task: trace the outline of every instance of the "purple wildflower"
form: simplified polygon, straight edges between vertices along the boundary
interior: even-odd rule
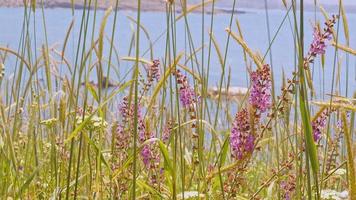
[[[325,54],[326,49],[327,45],[327,42],[331,40],[333,31],[332,32],[333,27],[336,22],[336,16],[333,16],[333,18],[326,21],[325,24],[325,28],[322,30],[317,26],[314,27],[313,37],[313,41],[312,42],[309,49],[308,55],[304,60],[304,68],[308,68],[309,63],[313,63],[316,56]]]
[[[128,98],[129,97],[125,96],[119,106],[119,111],[123,119],[123,123],[128,124],[131,126],[129,127],[131,131],[135,128],[133,126],[134,116],[134,112],[135,108],[134,105],[129,105]],[[140,105],[139,104],[137,108],[137,112],[138,128],[137,126],[138,132],[138,138],[140,143],[144,143],[147,140],[153,138],[153,134],[150,132],[146,131],[146,128],[144,120],[141,113],[141,109],[142,109]],[[122,139],[124,139],[123,131],[123,127],[119,125],[117,129],[118,137]],[[144,153],[140,155],[145,155],[145,153]]]
[[[126,96],[125,96],[119,106],[119,113],[121,114],[124,123],[128,123],[130,120],[132,124],[133,123],[135,111],[135,106],[133,105],[130,106],[128,101],[128,97]],[[138,104],[137,109],[138,127],[138,129],[140,133],[145,130],[145,126],[143,118],[141,113],[141,109],[142,109],[140,104]]]
[[[153,138],[154,138],[154,134],[146,127],[146,121],[141,112],[142,108],[139,102],[138,105],[133,105],[132,102],[129,102],[129,98],[125,96],[120,104],[118,109],[120,114],[122,118],[122,125],[118,125],[116,132],[116,146],[120,153],[126,153],[125,149],[127,148],[130,141],[130,137],[135,130],[139,131],[138,132],[138,142],[142,147],[140,152],[140,156],[145,167],[147,169],[151,185],[155,187],[158,182],[157,176],[155,172],[159,170],[160,160],[160,153],[158,149],[157,144],[153,141],[148,141]],[[139,100],[140,101],[143,95],[150,87],[155,78],[157,81],[160,77],[159,70],[159,61],[154,61],[152,66],[148,70],[147,81],[144,88],[140,92],[142,95]],[[137,126],[135,126],[135,109],[137,109]]]
[[[142,149],[140,154],[143,162],[146,167],[152,169],[159,165],[160,159],[159,153],[155,148],[155,144],[151,142],[148,143],[150,144],[145,144]],[[154,134],[146,129],[146,126],[143,118],[141,114],[141,108],[139,105],[138,110],[138,128],[137,126],[138,132],[138,139],[140,144],[142,144],[148,140],[154,138]],[[132,122],[133,120],[133,115],[131,118]],[[135,109],[132,106],[131,110]]]
[[[156,147],[154,143],[153,142],[149,142],[151,143],[144,145],[142,149],[140,154],[143,162],[146,167],[146,168],[151,169],[156,169],[159,165],[160,161],[160,157],[159,152]]]
[[[177,79],[177,83],[180,85],[179,92],[180,100],[183,106],[183,107],[188,108],[192,106],[196,103],[198,98],[193,88],[189,85],[187,77],[180,72],[180,70],[176,70],[174,74],[175,75]]]
[[[236,115],[231,132],[230,139],[230,143],[232,154],[236,159],[241,160],[248,154],[253,152],[254,148],[255,138],[251,133],[251,128],[249,119],[249,115],[248,110],[244,109],[240,111],[236,114]]]
[[[326,49],[326,45],[325,40],[329,40],[332,38],[324,38],[324,37],[319,28],[316,26],[315,28],[314,26],[313,40],[310,46],[309,52],[313,55],[320,55],[325,54]]]
[[[158,60],[153,60],[151,65],[148,68],[148,79],[156,79],[157,82],[160,78],[160,69],[159,71],[160,61]]]
[[[147,77],[146,80],[142,79],[140,79],[140,81],[143,85],[143,86],[140,91],[140,93],[139,102],[140,102],[144,95],[148,92],[152,85],[155,79],[157,82],[160,78],[160,71],[159,67],[160,65],[160,61],[158,60],[153,60],[151,65],[146,66]]]
[[[257,69],[256,71],[252,72],[250,76],[251,76],[252,86],[249,99],[249,103],[255,108],[262,113],[266,112],[271,106],[271,88],[272,84],[271,77],[271,73],[269,65],[265,64],[262,69]]]
[[[132,114],[131,109],[129,105],[128,98],[129,97],[125,96],[122,101],[119,105],[119,109],[118,107],[119,113],[120,113],[122,117],[124,122],[127,122]]]
[[[283,195],[285,199],[286,200],[290,200],[291,198],[289,192],[287,191],[288,185],[287,181],[283,181],[280,183],[280,187],[284,190],[285,190],[285,194],[283,194]]]
[[[151,139],[152,137],[152,136],[147,134],[145,125],[143,121],[144,120],[139,119],[138,124],[138,131],[139,141],[142,143],[148,139]]]
[[[337,122],[336,126],[339,130],[343,131],[344,127],[343,126],[343,122],[340,118]],[[351,116],[351,112],[349,111],[347,111],[346,114],[346,119],[349,120],[350,120]]]
[[[142,149],[141,152],[141,156],[144,163],[146,167],[149,167],[150,162],[151,158],[151,148],[150,150],[149,145],[145,145]]]
[[[189,87],[184,87],[180,89],[180,100],[182,104],[184,107],[188,107],[194,103],[195,99],[195,93],[193,89]]]
[[[150,143],[144,145],[142,149],[140,154],[143,162],[147,169],[157,169],[158,165],[159,167],[160,159],[160,155],[156,145],[154,142],[148,142]],[[141,127],[145,129],[140,129],[140,125],[141,126],[139,123],[139,139],[140,144],[142,144],[148,140],[154,138],[154,136],[152,132],[150,132],[146,131],[145,126]]]
[[[295,191],[296,186],[295,181],[296,178],[295,175],[288,175],[288,176],[287,180],[281,181],[280,186],[282,190],[282,196],[285,200],[289,200],[293,199],[293,195]]]
[[[330,113],[329,109],[326,109],[312,122],[312,126],[314,141],[317,142],[321,139],[322,135],[322,130],[326,127],[327,123],[327,120],[331,112]]]
[[[119,149],[123,149],[127,148],[129,144],[129,140],[130,138],[129,134],[126,134],[125,130],[124,132],[124,127],[121,125],[117,125],[116,132],[116,148]]]
[[[195,93],[194,88],[193,88],[189,85],[187,77],[180,72],[180,70],[176,70],[172,72],[175,77],[176,77],[176,81],[179,86],[179,95],[180,101],[184,108],[188,110],[189,112],[190,118],[191,120],[195,120],[197,119],[196,110],[196,104],[199,100],[200,97]],[[196,122],[193,122],[191,126],[191,127],[193,131],[191,135],[193,140],[192,144],[193,142],[192,149],[193,147],[192,156],[192,163],[196,164],[199,163],[198,154],[197,156],[197,151],[199,144],[199,136],[196,132],[196,126],[197,128]]]
[[[165,143],[167,143],[171,135],[172,129],[172,122],[170,121],[169,120],[163,130],[162,141]]]

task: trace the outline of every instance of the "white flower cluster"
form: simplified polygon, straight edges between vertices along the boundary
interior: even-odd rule
[[[91,117],[87,123],[86,121],[85,127],[86,130],[90,130],[93,131],[103,129],[107,127],[108,125],[108,123],[101,117],[99,117],[95,115]],[[77,124],[78,126],[83,123],[91,116],[85,115],[83,121],[83,117],[81,116],[77,116],[76,118]]]
[[[348,199],[348,191],[344,191],[340,192],[334,190],[328,189],[326,189],[321,191],[321,199],[328,200],[344,200]]]

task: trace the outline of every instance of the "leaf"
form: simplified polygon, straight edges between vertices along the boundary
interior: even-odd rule
[[[87,140],[89,144],[93,146],[96,151],[100,154],[100,159],[105,166],[111,171],[111,168],[105,159],[102,153],[102,152],[99,151],[99,149],[93,140],[90,138],[88,136],[85,132],[83,135],[86,140]]]
[[[5,73],[5,67],[3,63],[0,63],[0,80],[4,77]]]
[[[332,107],[336,109],[342,109],[351,111],[356,112],[356,107],[355,105],[343,103],[333,102],[330,104],[330,102],[323,102],[313,101],[312,103],[318,106],[327,107],[331,106]]]
[[[99,62],[101,62],[103,55],[103,48],[104,34],[107,21],[108,18],[112,10],[112,7],[109,7],[106,11],[101,24],[99,32],[99,47],[98,52]]]
[[[325,109],[327,109],[328,106],[322,106],[320,110],[315,114],[311,121],[313,122],[317,120],[318,117],[322,114]]]
[[[181,64],[177,63],[177,67],[178,66],[193,76],[196,80],[197,81],[200,83],[201,83],[201,78],[186,66]],[[143,58],[139,58],[138,62],[141,63],[149,65],[152,65],[152,62],[147,60]],[[132,57],[127,57],[128,56],[124,57],[121,57],[121,60],[130,61],[136,61],[136,58]]]
[[[86,86],[89,90],[95,100],[99,103],[99,98],[96,92],[94,86],[89,83],[87,83]]]
[[[210,36],[212,41],[215,48],[216,52],[218,56],[221,67],[223,67],[224,63],[224,60],[219,46],[218,42],[217,42],[215,37],[211,31]],[[245,53],[245,50],[244,51]]]
[[[321,57],[321,61],[322,69],[326,68],[325,67],[325,54],[322,54]]]
[[[141,28],[139,29],[142,29],[146,37],[149,42],[149,50],[150,48],[151,59],[153,59],[153,43],[149,34],[149,32],[146,27],[141,24],[141,23],[139,24],[138,25],[137,20],[130,16],[128,16],[126,17]],[[136,59],[135,60],[136,62]]]
[[[273,192],[274,184],[275,186],[275,181],[273,181],[269,186],[267,189],[267,199],[273,200],[275,196]]]
[[[221,150],[220,161],[220,165],[223,166],[225,162],[228,155],[230,144],[229,142],[229,138],[228,136],[225,140]]]
[[[143,188],[144,190],[142,191],[149,192],[152,194],[158,195],[161,198],[163,198],[162,194],[158,191],[149,185],[144,182],[140,180],[136,180],[136,182],[138,186]]]
[[[59,195],[63,193],[67,190],[67,187],[66,186],[60,189],[59,190]],[[74,186],[76,182],[76,180],[74,180],[70,182],[69,187],[70,188]],[[82,180],[83,178],[87,176],[87,174],[85,174],[81,176],[78,178],[78,181]]]
[[[14,199],[18,199],[20,196],[21,198],[21,196],[24,191],[25,190],[27,189],[32,181],[35,177],[39,170],[39,167],[37,167],[33,173],[29,176],[25,182],[20,188],[17,194],[16,193],[16,198]]]
[[[219,137],[218,133],[210,123],[209,124],[206,120],[202,120],[194,119],[192,120],[187,121],[183,123],[181,123],[181,124],[174,127],[173,128],[172,130],[175,130],[186,125],[192,124],[196,122],[198,123],[202,123],[205,124],[211,133],[215,135],[214,136],[218,138]]]
[[[256,65],[257,67],[261,69],[263,67],[263,63],[262,63],[260,58],[250,49],[245,41],[239,36],[233,32],[229,29],[226,29],[226,33],[227,31],[232,37],[246,52],[252,59]]]
[[[173,174],[172,175],[173,171],[173,165],[169,157],[169,155],[168,151],[166,147],[162,141],[158,141],[159,145],[159,147],[164,158],[166,165],[167,163],[168,169],[170,172],[172,176]]]
[[[2,149],[4,146],[4,141],[1,135],[0,136],[0,148]]]
[[[4,52],[12,54],[21,60],[21,62],[23,62],[26,66],[29,72],[31,72],[31,65],[26,61],[28,60],[19,54],[14,50],[10,49],[6,47],[1,47],[0,45],[0,51],[4,51]]]
[[[337,48],[342,50],[346,52],[351,54],[356,55],[356,50],[353,49],[349,47],[339,44],[337,44],[334,40],[332,43],[333,46],[337,47]]]
[[[323,15],[325,19],[329,19],[328,13],[326,11],[323,7],[323,6],[320,5],[319,8]]]
[[[138,61],[140,63],[147,64],[148,65],[152,65],[152,62],[147,60],[143,58],[139,58]],[[134,57],[121,57],[121,60],[130,61],[136,61],[136,58]]]
[[[310,164],[311,162],[312,169],[314,176],[315,179],[317,179],[317,177],[319,169],[319,163],[318,161],[316,147],[313,137],[312,129],[310,121],[309,112],[307,111],[307,107],[303,97],[300,97],[300,108],[303,124],[305,133],[306,147],[307,152],[309,156]]]
[[[154,88],[151,98],[151,100],[147,109],[148,110],[152,110],[151,107],[152,107],[154,102],[155,102],[156,97],[159,93],[159,92],[163,86],[165,82],[171,74],[172,72],[175,68],[182,57],[183,55],[183,53],[180,53],[176,58],[173,64],[169,67],[164,75],[157,84],[156,88]]]
[[[112,177],[111,176],[112,181],[114,179],[121,174],[124,170],[126,168],[133,162],[134,158],[134,154],[131,152],[129,156],[127,158],[123,165],[114,171]],[[138,154],[145,145],[155,142],[162,142],[157,138],[152,138],[147,140],[138,147],[136,154]],[[167,151],[163,154],[166,159],[168,155],[168,151],[166,150]],[[172,175],[172,170],[170,170]],[[163,150],[162,154],[164,152]],[[172,169],[171,167],[169,168]]]
[[[175,20],[176,21],[178,21],[185,16],[188,16],[186,15],[194,11],[203,6],[207,6],[205,5],[212,3],[213,1],[217,1],[215,0],[209,0],[207,1],[203,1],[203,3],[200,3],[192,6],[187,9],[185,8],[183,8],[183,10],[182,14],[178,16]]]
[[[215,175],[219,174],[220,173],[226,172],[236,168],[236,167],[242,163],[240,162],[242,161],[238,160],[237,161],[233,163],[222,167],[218,170],[216,170],[206,176],[206,179],[210,180],[211,179],[215,177]]]
[[[71,2],[72,13],[74,13],[75,6],[75,2],[74,1],[76,0],[70,0]]]
[[[36,0],[31,0],[31,7],[33,12],[37,11],[36,10]]]
[[[242,32],[242,27],[241,29],[240,23],[238,19],[236,19],[236,25],[238,29],[239,35],[243,40],[244,38]],[[247,57],[246,52],[247,51],[243,50],[244,58],[244,62],[247,63]]]
[[[340,0],[340,10],[343,22],[344,30],[344,32],[347,43],[349,43],[350,39],[349,35],[349,31],[347,19],[345,9],[343,4],[343,0]]]
[[[121,92],[132,83],[132,80],[123,85],[118,89],[110,96],[101,104],[98,106],[97,110],[96,110],[92,113],[77,127],[75,129],[68,137],[64,142],[65,144],[67,143],[77,136],[85,127],[88,122],[90,122],[91,118],[95,115],[97,111],[102,109],[102,107],[106,105],[111,99],[115,97],[115,95]]]
[[[315,92],[312,79],[311,76],[310,68],[309,68],[305,71],[306,73],[306,77],[308,88],[310,89],[313,96],[315,95]]]
[[[348,167],[348,175],[349,191],[350,199],[356,199],[356,178],[355,174],[354,157],[352,147],[352,134],[350,134],[348,127],[347,121],[347,117],[345,112],[343,111],[341,114],[343,125],[345,140],[347,153],[348,163],[347,161]]]
[[[193,76],[195,81],[197,81],[197,83],[201,83],[201,78],[195,73],[186,66],[178,63],[177,66],[178,66]]]
[[[64,57],[67,44],[69,37],[74,25],[74,19],[73,19],[70,24],[67,30],[65,38],[62,49],[61,56],[62,62],[64,59]]]
[[[285,8],[287,8],[287,4],[286,0],[282,0],[282,2]]]
[[[44,61],[45,69],[47,84],[47,88],[50,93],[52,90],[52,82],[51,78],[50,61],[49,56],[48,47],[45,47],[43,44],[42,48],[42,52],[43,56],[42,54]]]

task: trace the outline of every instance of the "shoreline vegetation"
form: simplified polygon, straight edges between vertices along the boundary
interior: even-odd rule
[[[215,11],[207,18],[203,7],[193,7],[201,10],[200,17],[188,15],[194,8],[177,16],[175,12],[179,9],[174,2],[185,2],[189,0],[170,0],[165,6],[157,0],[130,0],[138,3],[137,10],[126,0],[121,5],[135,10],[136,17],[129,17],[130,23],[123,23],[118,10],[109,9],[97,15],[97,9],[108,7],[104,0],[86,0],[82,10],[67,17],[69,10],[57,10],[56,15],[44,11],[41,0],[25,0],[38,3],[22,9],[8,9],[3,14],[22,18],[22,22],[14,23],[2,17],[3,29],[18,37],[14,39],[0,36],[0,108],[0,199],[99,199],[130,199],[134,200],[159,199],[179,200],[190,199],[246,200],[267,199],[290,200],[308,199],[323,200],[356,200],[356,154],[356,92],[353,67],[356,60],[354,19],[345,10],[340,0],[339,14],[323,12],[324,16],[305,14],[303,0],[297,0],[300,4],[293,4],[270,21],[268,3],[273,7],[277,0],[265,0],[265,16],[259,13],[240,18],[232,12],[216,19]],[[142,12],[151,8],[161,9],[166,8],[164,13],[156,13],[149,25],[155,23],[158,34],[162,32],[162,43],[152,41],[154,33],[145,28],[146,20]],[[246,78],[247,88],[236,87],[233,74]],[[268,49],[255,47],[249,37],[269,44]],[[284,52],[272,51],[272,46],[278,42],[277,38],[285,44],[289,42],[293,44],[278,47]],[[235,0],[230,0],[231,10],[240,9]],[[230,66],[229,61],[233,56],[242,62]],[[278,65],[284,65],[282,75],[275,73]],[[118,38],[129,42],[128,47],[117,41]],[[45,0],[46,8],[57,1]],[[101,2],[99,7],[90,8],[93,2]],[[9,41],[18,43],[17,47],[6,45]],[[286,54],[291,55],[287,62],[281,62]],[[253,29],[249,32],[244,23],[249,23]],[[333,59],[333,64],[325,63],[326,58]],[[19,24],[20,30],[8,31]],[[318,90],[315,86],[332,85]],[[265,20],[266,26],[261,25],[257,20]],[[240,68],[241,72],[235,73],[232,68]],[[56,33],[47,31],[55,26]],[[332,71],[331,78],[324,68]],[[52,45],[58,42],[64,41],[62,45]],[[280,32],[285,27],[289,33]],[[222,41],[216,34],[223,34]],[[310,21],[312,31],[307,30]],[[236,47],[241,51],[235,51],[230,47]],[[314,78],[319,76],[323,84]],[[293,71],[284,71],[288,67]]]

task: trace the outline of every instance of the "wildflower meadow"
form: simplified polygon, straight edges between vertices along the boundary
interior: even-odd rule
[[[50,9],[47,1],[25,0],[20,8],[1,8],[0,13],[12,9],[11,15],[19,16],[18,24],[10,23],[8,27],[19,26],[18,31],[11,32],[19,39],[0,43],[0,199],[235,199],[239,200],[256,199],[315,199],[356,200],[356,134],[355,123],[356,101],[356,68],[355,24],[348,21],[355,13],[348,12],[343,0],[334,1],[335,10],[327,10],[317,1],[295,0],[279,0],[281,7],[277,12],[267,8],[269,1],[259,1],[264,9],[241,11],[238,0],[231,0],[219,5],[217,0],[186,1],[171,0],[146,2],[141,0],[102,2],[96,0],[70,1],[60,4],[68,8]],[[266,35],[265,48],[256,49],[255,38],[249,39],[244,16],[255,19],[247,23],[254,33]],[[257,26],[256,12],[267,28]],[[0,16],[0,23],[6,30],[7,18]],[[67,13],[53,18],[54,12]],[[282,46],[274,46],[277,40],[282,41]],[[151,28],[158,22],[161,29]],[[128,6],[129,11],[124,10],[120,5]],[[153,23],[144,23],[152,17]],[[278,14],[278,20],[270,17]],[[286,52],[292,57],[283,57]],[[150,35],[155,31],[162,34]],[[228,5],[225,10],[220,5]],[[59,26],[63,21],[67,26]],[[228,25],[220,28],[223,23]]]

